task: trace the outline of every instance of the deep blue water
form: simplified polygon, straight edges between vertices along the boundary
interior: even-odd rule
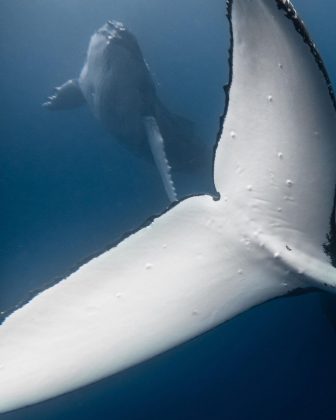
[[[0,311],[9,311],[33,294],[70,272],[84,260],[110,246],[124,234],[140,225],[149,217],[165,210],[167,201],[154,167],[131,154],[110,137],[85,108],[66,112],[49,113],[40,106],[53,87],[77,75],[84,60],[89,37],[102,23],[111,18],[123,21],[136,36],[153,73],[160,97],[171,110],[192,120],[201,134],[211,145],[215,143],[225,99],[222,87],[228,80],[227,54],[229,37],[224,0],[30,0],[1,0],[0,7],[0,142],[1,236],[0,259]],[[0,417],[7,420],[46,419],[168,419],[336,419],[336,336],[319,293],[309,295],[273,301],[247,312],[211,332],[144,364],[81,390],[42,404]],[[334,85],[336,77],[336,6],[332,0],[297,0],[295,3],[323,57]]]

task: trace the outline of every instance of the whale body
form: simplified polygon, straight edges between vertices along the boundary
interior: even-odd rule
[[[168,111],[158,97],[149,67],[145,60],[135,37],[121,22],[109,21],[91,36],[87,53],[87,57],[78,79],[72,79],[55,89],[54,95],[50,96],[44,106],[51,110],[61,110],[75,108],[87,103],[94,115],[121,144],[136,154],[153,160],[159,172],[169,200],[173,202],[177,200],[176,186],[172,174],[176,170],[189,172],[198,175],[211,178],[211,156],[199,139],[195,137],[193,126],[189,121]]]
[[[143,361],[186,341],[267,300],[314,287],[332,292],[336,290],[336,271],[331,253],[335,243],[336,125],[335,102],[322,61],[290,2],[283,0],[233,0],[228,2],[228,13],[233,38],[231,53],[232,70],[227,111],[215,158],[215,184],[221,198],[215,200],[209,196],[192,197],[180,202],[148,226],[129,236],[115,247],[88,262],[67,278],[42,292],[6,318],[0,329],[0,413],[48,399],[101,379]]]

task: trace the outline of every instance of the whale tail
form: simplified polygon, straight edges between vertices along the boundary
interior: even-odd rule
[[[306,33],[290,3],[283,0],[228,1],[233,40],[230,95],[224,129],[216,152],[215,167],[215,183],[221,197],[217,202],[206,196],[190,198],[180,203],[145,228],[130,236],[113,249],[93,259],[67,278],[41,293],[8,317],[0,327],[0,413],[48,399],[83,386],[120,371],[169,349],[214,327],[253,306],[296,290],[317,287],[335,291],[336,275],[330,256],[335,249],[335,210],[334,199],[336,175],[335,111],[318,55],[308,37],[301,39]]]

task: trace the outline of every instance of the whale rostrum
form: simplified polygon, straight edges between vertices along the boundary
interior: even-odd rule
[[[6,318],[0,329],[0,411],[4,412],[51,398],[93,382],[141,362],[209,330],[238,314],[270,299],[313,287],[335,291],[336,271],[326,250],[326,242],[333,240],[334,200],[336,176],[336,121],[335,110],[324,74],[287,11],[295,10],[288,0],[284,11],[277,0],[233,0],[228,2],[228,13],[232,34],[231,61],[232,65],[228,107],[215,158],[215,185],[221,197],[216,201],[210,196],[191,197],[177,204],[147,227],[136,232],[110,250],[88,262],[67,278],[42,292]],[[147,121],[152,131],[158,130],[152,119]]]

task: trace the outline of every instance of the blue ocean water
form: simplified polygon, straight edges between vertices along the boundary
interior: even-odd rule
[[[0,90],[2,99],[0,103],[0,179],[1,197],[0,312],[10,311],[34,294],[68,274],[83,261],[109,247],[127,232],[140,226],[147,218],[164,211],[168,203],[154,167],[120,147],[85,108],[66,112],[49,113],[40,106],[53,87],[77,75],[84,60],[89,36],[108,19],[121,20],[135,34],[152,71],[160,97],[171,110],[193,121],[199,133],[211,144],[215,143],[226,98],[222,87],[228,80],[229,31],[224,0],[136,0],[30,0],[2,0],[0,4]],[[128,371],[62,397],[0,417],[4,419],[132,419],[336,419],[336,347],[335,332],[330,321],[333,315],[332,302],[327,306],[319,293],[273,301],[252,310],[195,340]],[[336,31],[335,26],[336,6],[332,0],[325,0],[318,5],[311,0],[297,0],[295,3],[324,59],[334,85],[336,77]]]

